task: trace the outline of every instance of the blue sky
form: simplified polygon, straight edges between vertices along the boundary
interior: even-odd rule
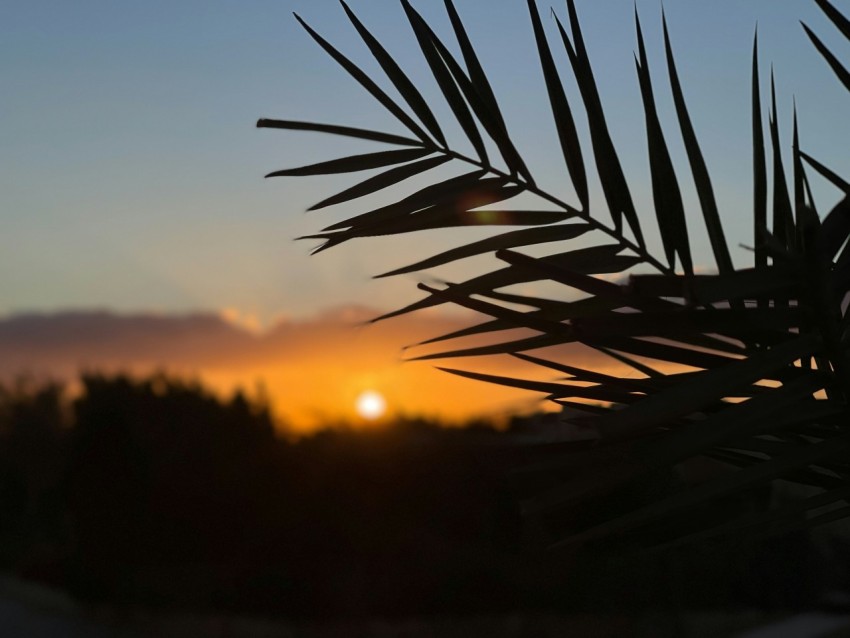
[[[301,213],[307,206],[360,177],[262,180],[269,171],[378,147],[318,135],[254,129],[258,117],[317,120],[400,132],[398,125],[311,41],[290,15],[294,10],[370,72],[378,70],[337,4],[329,0],[151,0],[140,4],[107,0],[9,2],[0,13],[0,206],[0,313],[80,308],[172,312],[234,308],[268,322],[278,315],[306,315],[325,307],[357,302],[390,308],[417,297],[413,277],[373,281],[369,277],[476,235],[438,233],[348,244],[310,259],[309,245],[291,238],[317,230],[344,213]],[[791,97],[797,95],[804,148],[846,174],[846,95],[808,42],[798,23],[803,18],[844,56],[849,52],[811,1],[670,0],[665,5],[686,97],[714,179],[731,244],[750,243],[749,69],[753,30],[758,19],[764,90],[771,62],[775,65],[783,139],[790,149]],[[524,1],[455,0],[501,102],[516,141],[543,186],[570,199]],[[632,58],[635,47],[632,0],[578,0],[578,9],[614,138],[648,227],[652,227],[642,112]],[[389,0],[351,0],[350,5],[437,105],[438,116],[450,121],[398,4]],[[673,125],[660,36],[660,2],[638,0],[663,119]],[[413,2],[447,39],[450,33],[440,1]],[[710,262],[697,209],[693,209],[692,238],[703,263]],[[545,25],[553,34],[550,5],[564,18],[564,3],[540,3]],[[684,157],[674,125],[666,132],[674,157]],[[680,172],[687,199],[693,198],[687,173]],[[735,259],[744,264],[748,254],[735,248]],[[570,96],[578,97],[562,64]],[[825,206],[835,194],[823,189]]]

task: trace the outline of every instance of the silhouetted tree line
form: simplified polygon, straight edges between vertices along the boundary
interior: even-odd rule
[[[535,529],[520,525],[516,499],[523,488],[506,480],[500,457],[511,453],[500,435],[483,423],[467,429],[446,429],[426,420],[409,419],[376,431],[327,430],[293,442],[277,436],[269,406],[239,394],[225,401],[195,383],[159,375],[144,379],[92,374],[82,376],[80,393],[71,401],[61,385],[19,382],[0,388],[0,559],[4,570],[58,586],[85,600],[188,609],[212,609],[303,617],[461,613],[532,609],[617,611],[676,605],[703,607],[737,604],[800,607],[812,602],[822,586],[843,584],[826,578],[802,534],[757,547],[726,547],[718,554],[697,549],[667,557],[613,554],[611,545],[548,553],[533,545]],[[513,433],[530,429],[534,419],[514,419]]]

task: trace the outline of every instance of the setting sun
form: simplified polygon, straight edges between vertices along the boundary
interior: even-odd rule
[[[356,401],[356,410],[359,416],[367,420],[375,420],[379,418],[385,413],[386,407],[386,402],[384,398],[380,393],[371,390],[363,392],[359,395]]]

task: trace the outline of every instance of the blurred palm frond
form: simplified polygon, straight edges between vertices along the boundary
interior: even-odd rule
[[[409,131],[409,137],[330,124],[262,119],[258,127],[325,132],[399,147],[271,173],[274,177],[382,170],[311,207],[352,206],[363,198],[448,164],[466,167],[458,176],[437,179],[394,202],[356,214],[309,237],[323,241],[317,252],[356,238],[465,226],[531,226],[499,233],[386,272],[381,277],[421,271],[477,255],[493,254],[503,265],[474,278],[437,287],[419,285],[426,294],[420,301],[378,319],[444,304],[457,304],[487,317],[480,325],[430,340],[433,344],[483,333],[495,337],[489,346],[451,347],[420,360],[506,353],[567,376],[548,382],[445,368],[451,374],[533,391],[572,409],[570,421],[587,433],[587,440],[533,445],[534,461],[513,470],[522,487],[522,513],[549,525],[554,546],[614,535],[663,547],[729,535],[756,539],[848,516],[850,426],[850,318],[843,303],[850,288],[850,183],[800,149],[794,113],[792,183],[786,183],[772,77],[766,149],[756,39],[752,59],[753,174],[753,266],[734,267],[711,181],[689,113],[665,19],[662,15],[667,74],[678,126],[664,126],[656,109],[655,86],[636,12],[637,74],[645,117],[652,198],[663,254],[654,256],[643,237],[648,219],[639,216],[608,127],[573,0],[567,0],[567,25],[558,18],[552,47],[533,0],[527,0],[532,29],[565,169],[578,201],[572,205],[539,186],[513,141],[492,88],[452,0],[444,0],[461,57],[456,57],[407,0],[400,2],[440,93],[475,154],[471,157],[452,149],[433,109],[398,64],[343,1],[345,13],[404,104],[397,103],[376,82],[298,17],[311,37]],[[715,275],[697,272],[680,184],[666,140],[681,135],[717,269]],[[600,351],[631,372],[621,376],[524,353],[573,342]],[[728,500],[764,488],[779,479],[809,487],[814,495],[784,505],[733,512]],[[814,207],[806,166],[843,192],[844,198],[821,219]],[[697,484],[681,479],[681,467],[698,456],[715,460],[726,469]],[[565,287],[562,300],[515,294],[504,288],[541,280]],[[808,26],[802,26],[839,80],[850,90],[850,72]],[[588,172],[595,168],[609,219],[592,212]],[[567,96],[554,56],[565,54],[581,95]],[[826,0],[815,0],[832,23],[850,40],[850,21]],[[577,128],[578,106],[584,110],[594,166],[588,166]],[[511,210],[506,202],[521,195],[538,199],[542,208]],[[555,246],[558,252],[537,257],[520,251],[529,246]],[[515,328],[533,330],[534,336],[516,338]],[[768,185],[768,153],[772,164],[772,184]],[[602,275],[623,274],[620,283]],[[772,215],[766,204],[772,187]]]

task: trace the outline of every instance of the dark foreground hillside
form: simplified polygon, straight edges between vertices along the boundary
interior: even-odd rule
[[[553,554],[538,548],[543,532],[520,522],[515,497],[519,488],[504,473],[507,437],[483,426],[450,431],[428,422],[410,420],[376,432],[328,431],[292,443],[276,437],[268,410],[239,396],[224,402],[195,385],[160,377],[139,381],[121,377],[87,376],[80,396],[70,403],[58,386],[17,384],[0,394],[0,568],[20,578],[51,585],[82,601],[158,609],[163,612],[211,612],[276,616],[299,620],[524,613],[621,613],[682,609],[803,609],[816,605],[827,591],[846,587],[847,546],[836,538],[817,549],[803,533],[754,546],[721,545],[660,556],[618,552],[606,545]],[[527,431],[534,423],[516,421],[512,433]],[[771,498],[770,494],[748,494],[741,498]]]

